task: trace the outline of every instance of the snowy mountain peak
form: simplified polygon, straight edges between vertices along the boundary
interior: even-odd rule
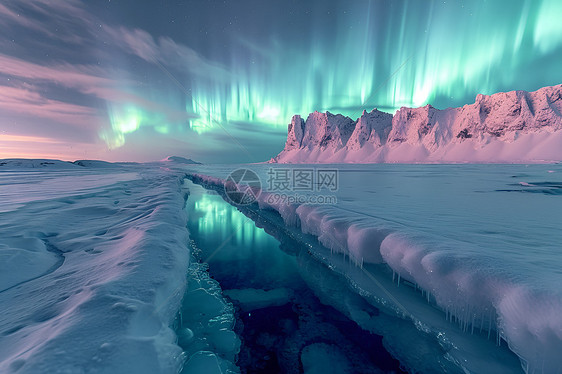
[[[296,149],[300,148],[302,141],[304,133],[304,126],[305,124],[303,119],[298,115],[293,115],[291,122],[288,126],[288,135],[285,147],[285,150]]]
[[[374,145],[379,146],[386,143],[392,124],[392,115],[390,114],[373,109],[370,113],[363,109],[363,113],[356,122],[354,131],[347,143],[347,150],[357,150],[364,146],[366,143],[370,143]]]
[[[346,144],[354,129],[354,121],[348,117],[339,114],[335,115],[329,112],[322,113],[315,111],[309,115],[304,125],[304,134],[301,147],[305,146],[310,149],[315,148],[325,149],[330,148],[334,150],[342,148]]]
[[[356,121],[339,114],[312,112],[304,122],[300,116],[294,116],[289,127],[289,132],[285,149],[271,162],[534,162],[562,160],[562,85],[541,88],[534,92],[519,91],[503,92],[490,95],[477,94],[474,104],[440,110],[429,105],[417,108],[402,107],[393,115],[376,110],[364,111]]]

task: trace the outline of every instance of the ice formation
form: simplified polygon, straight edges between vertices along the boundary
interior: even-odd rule
[[[550,286],[545,287],[527,282],[524,277],[490,260],[483,250],[467,242],[449,239],[433,235],[426,235],[421,231],[398,225],[390,220],[370,218],[336,207],[288,204],[284,203],[272,204],[268,198],[269,192],[262,192],[257,203],[261,211],[273,210],[279,214],[287,226],[297,228],[303,233],[312,235],[328,250],[344,254],[358,267],[388,265],[394,273],[394,281],[400,283],[406,282],[420,292],[429,302],[445,312],[444,318],[464,334],[483,334],[499,345],[503,339],[521,359],[524,370],[528,372],[555,372],[562,367],[562,361],[558,352],[562,346],[562,317],[557,311],[562,310],[562,295]],[[398,314],[404,315],[420,324],[420,328],[435,331],[436,336],[448,336],[454,345],[468,352],[470,344],[463,346],[463,337],[444,325],[430,313],[418,311],[419,306],[411,304],[411,296],[383,294],[379,295],[394,307]],[[194,173],[191,178],[198,183],[220,189],[223,182],[220,178]],[[338,192],[339,198],[355,196],[358,192],[354,189],[349,196],[343,191]],[[354,271],[348,269],[343,272],[353,278]],[[460,244],[465,251],[456,250]]]

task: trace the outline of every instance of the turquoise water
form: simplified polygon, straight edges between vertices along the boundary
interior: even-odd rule
[[[277,372],[296,373],[314,369],[311,365],[328,365],[342,373],[401,372],[398,361],[389,354],[382,344],[382,337],[364,330],[336,309],[321,302],[315,290],[310,287],[310,264],[313,260],[301,246],[282,243],[259,227],[250,219],[216,193],[190,183],[186,209],[189,218],[188,227],[197,261],[208,264],[209,276],[218,282],[226,299],[234,304],[236,321],[234,329],[242,341],[236,363],[244,373],[262,372],[273,373]],[[330,279],[329,269],[320,267],[321,279]],[[365,310],[378,315],[377,308],[364,304]]]

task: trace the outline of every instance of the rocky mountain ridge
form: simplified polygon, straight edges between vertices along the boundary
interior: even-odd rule
[[[293,116],[288,128],[287,140],[283,151],[269,162],[285,163],[376,162],[533,162],[562,160],[562,84],[542,88],[534,92],[516,91],[498,93],[491,95],[478,95],[474,103],[457,108],[437,109],[429,105],[417,108],[401,108],[394,115],[375,110],[364,112],[356,121],[340,114],[312,112],[305,121],[298,115]]]

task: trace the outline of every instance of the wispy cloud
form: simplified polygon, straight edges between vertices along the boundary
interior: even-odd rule
[[[132,132],[123,132],[119,124],[112,123],[114,108],[126,108],[133,106],[146,115],[135,131],[165,131],[169,128],[185,126],[184,134],[193,134],[186,122],[199,116],[187,109],[190,98],[184,98],[171,103],[158,95],[159,87],[142,85],[143,77],[119,62],[139,58],[151,69],[158,68],[168,75],[177,74],[179,79],[194,77],[226,82],[231,74],[225,67],[206,58],[191,48],[168,37],[155,38],[146,31],[107,24],[87,10],[87,4],[74,0],[59,1],[39,0],[20,1],[7,0],[0,3],[0,34],[4,31],[17,32],[14,43],[3,41],[0,56],[0,78],[6,78],[0,86],[0,110],[5,120],[0,125],[0,133],[4,133],[1,145],[4,152],[9,149],[15,152],[33,144],[49,145],[49,153],[60,146],[66,154],[69,148],[67,144],[29,139],[30,131],[34,126],[41,135],[48,133],[45,127],[51,127],[53,138],[64,140],[89,138],[89,144],[105,145],[108,150],[116,144],[125,144],[125,137],[132,137]],[[26,47],[32,45],[41,49],[41,53],[34,53]],[[7,126],[7,117],[21,124]],[[96,59],[81,58],[81,50]],[[77,58],[67,58],[74,50]],[[193,140],[185,137],[186,145]],[[164,87],[173,83],[164,81]]]
[[[2,69],[0,72],[3,74],[22,78],[33,79],[41,81],[46,81],[64,86],[69,88],[84,89],[85,87],[106,86],[112,86],[116,83],[108,78],[101,76],[103,73],[102,69],[86,66],[78,66],[70,64],[63,64],[50,67],[37,64],[13,57],[0,54],[0,65]]]
[[[132,81],[117,81],[101,76],[105,73],[109,75],[120,75],[115,72],[108,72],[96,66],[86,66],[65,64],[53,66],[43,66],[12,57],[0,54],[0,64],[3,74],[32,82],[24,87],[17,87],[3,86],[0,95],[0,106],[5,110],[59,121],[63,123],[99,128],[108,126],[108,115],[101,113],[99,108],[87,107],[49,99],[36,90],[35,84],[53,84],[76,90],[83,94],[90,95],[115,105],[135,105],[146,111],[158,113],[170,122],[181,122],[198,116],[183,110],[175,109],[167,105],[149,100],[131,92],[122,89],[117,86],[130,86],[135,87],[136,83]]]
[[[148,32],[138,29],[129,29],[122,27],[116,28],[106,27],[105,30],[109,35],[111,40],[130,53],[139,57],[150,63],[157,64],[161,64],[188,72],[192,74],[214,79],[219,81],[228,78],[231,74],[228,70],[221,65],[208,60],[192,49],[187,46],[177,43],[173,39],[166,37],[162,37],[157,40],[152,37]]]
[[[84,4],[74,0],[62,1],[31,0],[27,2],[8,1],[4,4],[0,4],[0,18],[38,32],[49,37],[66,42],[83,43],[85,35],[104,41],[107,46],[112,46],[129,54],[134,55],[152,64],[159,64],[200,76],[217,80],[228,78],[232,74],[223,66],[207,59],[191,48],[175,41],[168,37],[161,37],[157,39],[144,30],[110,26],[90,13],[86,12],[83,8]],[[30,9],[34,13],[48,18],[48,25],[40,19],[26,15]],[[59,30],[54,32],[53,27]]]
[[[38,93],[27,89],[7,86],[0,86],[0,109],[5,112],[12,112],[21,114],[25,116],[29,116],[48,119],[78,127],[83,127],[90,128],[99,124],[102,119],[99,112],[91,107],[81,106],[60,101],[44,98]]]
[[[0,4],[0,17],[6,22],[0,23],[10,27],[10,23],[18,25],[37,32],[52,39],[60,40],[65,42],[78,44],[84,42],[85,38],[89,32],[87,26],[91,26],[94,20],[83,8],[83,4],[74,0],[57,1],[31,0],[23,2],[19,1],[8,0]],[[27,16],[30,12],[35,16]],[[44,21],[48,19],[48,23]]]
[[[10,135],[0,134],[0,142],[23,143],[30,142],[37,143],[58,144],[61,142],[56,139],[45,137],[30,136],[16,135]]]

